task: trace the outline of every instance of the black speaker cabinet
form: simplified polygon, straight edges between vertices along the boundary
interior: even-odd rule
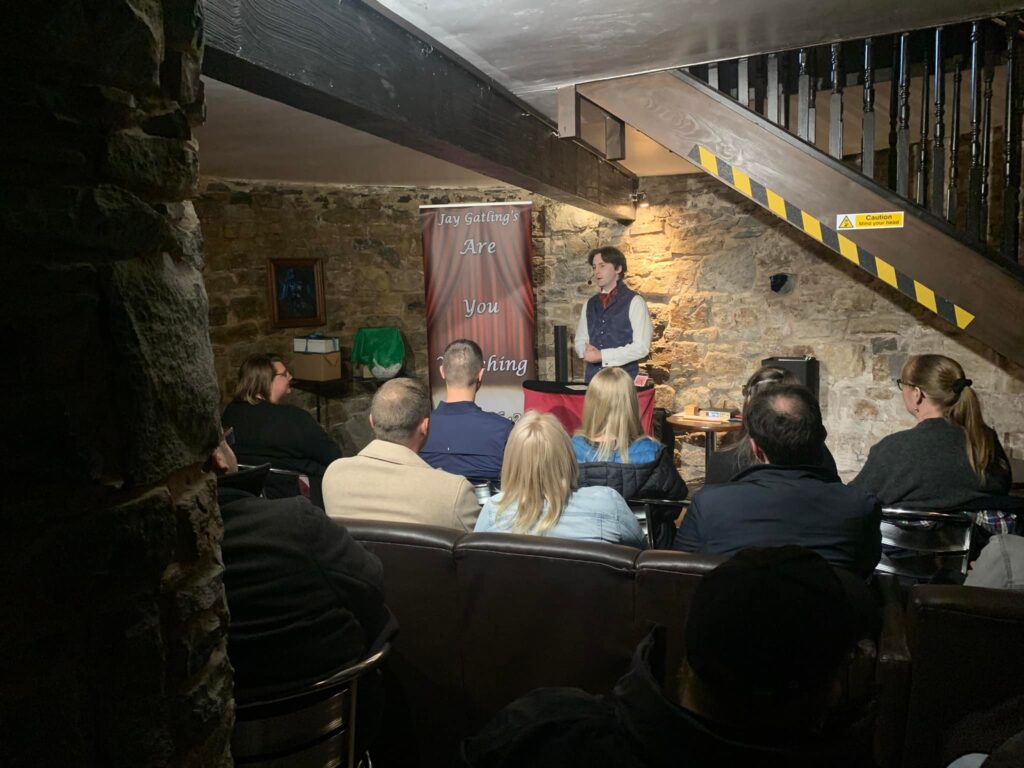
[[[819,362],[816,358],[808,356],[800,357],[769,357],[762,360],[762,366],[778,367],[793,373],[800,381],[806,387],[820,400],[819,383]]]

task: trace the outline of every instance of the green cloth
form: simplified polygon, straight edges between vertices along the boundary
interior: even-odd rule
[[[366,327],[358,330],[354,339],[351,360],[354,365],[371,365],[375,363],[382,367],[386,367],[402,363],[405,358],[405,346],[398,327]]]

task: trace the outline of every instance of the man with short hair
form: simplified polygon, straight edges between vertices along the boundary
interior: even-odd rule
[[[431,415],[429,434],[419,454],[432,467],[469,478],[492,480],[500,479],[505,445],[513,425],[511,420],[492,412],[485,411],[474,402],[484,376],[483,354],[478,344],[468,339],[460,339],[450,343],[444,352],[439,369],[446,386],[445,400],[439,403]]]
[[[743,416],[754,455],[759,463],[736,475],[731,482],[703,488],[695,494],[675,538],[674,549],[692,552],[730,554],[750,546],[801,545],[819,553],[834,566],[842,567],[866,579],[879,561],[881,551],[880,504],[875,497],[855,487],[845,486],[834,472],[815,465],[825,434],[818,402],[805,387],[798,385],[776,385],[756,394]]]
[[[790,768],[851,768],[872,764],[873,711],[854,709],[840,717],[833,709],[838,670],[858,638],[855,612],[839,577],[821,556],[798,546],[743,550],[704,576],[695,589],[685,625],[685,658],[679,674],[677,699],[667,698],[664,664],[667,637],[664,628],[655,629],[636,649],[631,668],[610,694],[598,696],[572,687],[534,690],[505,708],[476,736],[463,741],[455,763],[464,768],[499,768],[526,765],[536,768],[649,768],[659,766]]]
[[[372,401],[369,420],[376,438],[354,457],[339,459],[330,465],[324,474],[323,491],[326,511],[331,517],[414,523],[472,531],[479,513],[479,505],[473,489],[466,479],[429,466],[418,454],[427,437],[430,423],[430,399],[427,387],[414,379],[400,378],[388,381],[379,388]]]
[[[634,379],[639,371],[638,361],[649,355],[653,331],[653,327],[648,308],[643,298],[624,283],[627,267],[625,257],[620,250],[609,245],[590,250],[587,259],[593,271],[592,282],[597,285],[599,293],[589,299],[581,313],[576,332],[574,347],[578,356],[586,362],[585,382],[589,383],[593,376],[603,367],[622,367]]]

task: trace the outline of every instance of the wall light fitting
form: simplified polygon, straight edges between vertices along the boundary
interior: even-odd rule
[[[641,191],[637,191],[630,194],[631,202],[638,208],[649,208],[650,203],[645,192]]]

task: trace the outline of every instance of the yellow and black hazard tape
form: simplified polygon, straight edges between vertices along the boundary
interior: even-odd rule
[[[700,145],[695,145],[688,156],[695,164],[786,221],[809,235],[862,269],[882,280],[902,293],[961,329],[965,329],[976,317],[972,313],[942,297],[921,283],[898,270],[889,263],[870,253],[830,227],[796,207],[774,192]]]

